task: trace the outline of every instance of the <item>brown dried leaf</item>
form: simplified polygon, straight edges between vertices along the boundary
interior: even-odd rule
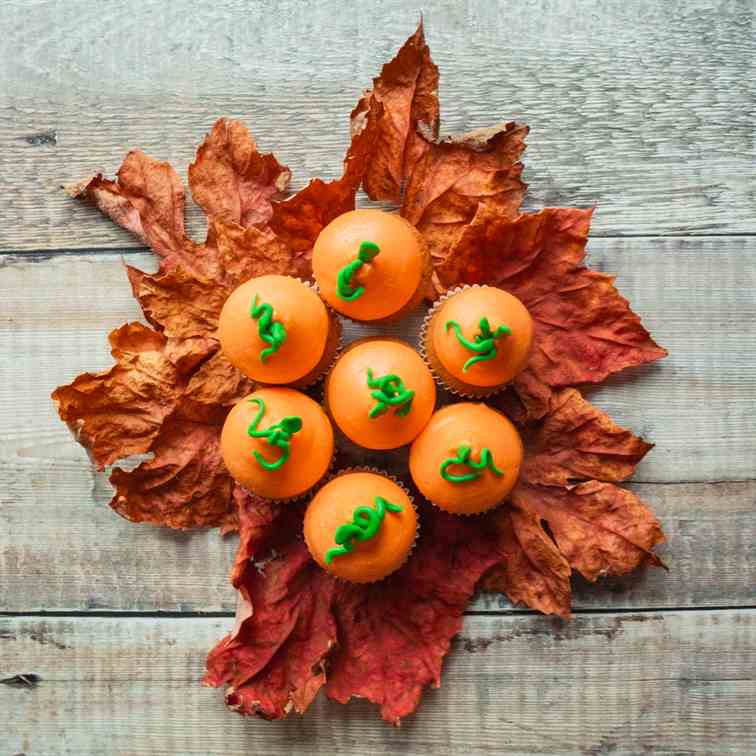
[[[610,483],[588,481],[568,490],[560,487],[532,486],[521,482],[511,494],[514,506],[546,521],[559,549],[573,567],[589,580],[594,581],[600,576],[626,574],[648,560],[657,565],[662,564],[652,553],[652,549],[665,541],[658,521],[637,496]]]
[[[291,173],[287,167],[280,165],[272,154],[261,154],[250,132],[240,121],[220,118],[197,150],[195,161],[188,167],[189,184],[194,200],[205,212],[207,216],[246,227],[267,222],[272,214],[271,202],[282,197],[289,184]]]
[[[522,165],[519,160],[525,148],[526,126],[514,123],[507,123],[486,129],[481,129],[435,143],[428,143],[427,149],[417,163],[407,185],[401,212],[423,235],[437,265],[450,253],[465,229],[475,216],[481,201],[485,200],[490,207],[495,207],[500,217],[515,218],[527,188],[521,179]]]
[[[491,569],[483,579],[482,586],[484,590],[504,593],[516,604],[523,604],[545,614],[555,614],[566,619],[570,617],[571,595],[570,580],[571,570],[569,564],[543,528],[539,516],[504,505],[492,515],[492,523],[501,533],[503,556],[501,562]]]
[[[573,483],[592,479],[615,482],[628,478],[652,446],[616,424],[603,412],[589,403],[575,389],[566,389],[552,396],[549,413],[529,437],[528,450],[521,472],[522,479],[532,484],[568,486]]]
[[[197,337],[213,337],[217,329],[219,314],[229,292],[223,287],[203,276],[194,274],[179,266],[174,267],[164,273],[148,274],[127,265],[127,272],[134,296],[139,302],[146,319],[169,338],[186,339]]]
[[[134,522],[142,522],[182,529],[197,527],[222,525],[231,511],[233,482],[223,463],[219,444],[220,428],[168,418],[163,424],[159,434],[151,448],[154,458],[129,471],[115,468],[109,478],[116,490],[110,505],[118,514]]]
[[[117,363],[110,370],[96,374],[86,373],[81,375],[70,384],[56,389],[52,396],[61,419],[67,423],[78,440],[85,446],[100,469],[130,455],[147,452],[158,435],[164,419],[172,413],[177,403],[180,391],[176,370],[165,354],[166,341],[163,336],[138,323],[129,323],[110,333],[111,350]]]
[[[416,31],[405,43],[394,58],[384,66],[379,76],[373,80],[373,88],[365,93],[351,114],[352,130],[370,113],[376,118],[376,136],[364,177],[364,187],[370,199],[399,202],[403,183],[427,148],[427,142],[417,134],[418,127],[422,127],[433,141],[438,135],[439,109],[437,96],[438,80],[438,69],[432,61],[421,21]]]

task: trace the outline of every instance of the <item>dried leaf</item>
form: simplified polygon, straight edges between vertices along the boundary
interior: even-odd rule
[[[182,418],[221,426],[227,413],[234,404],[254,390],[254,383],[233,366],[221,351],[217,351],[194,372],[186,385],[178,411]]]
[[[96,374],[86,373],[81,375],[70,384],[56,389],[52,396],[60,416],[69,426],[76,437],[88,450],[99,468],[131,455],[147,452],[158,435],[163,421],[175,409],[180,391],[176,370],[165,354],[166,338],[138,323],[131,323],[114,330],[110,335],[111,351],[117,362],[110,370]]]
[[[534,214],[522,214],[513,220],[488,203],[482,203],[472,223],[467,226],[450,254],[435,270],[444,288],[462,284],[484,283],[501,287],[519,297],[530,310],[535,322],[534,347],[528,366],[515,380],[513,386],[523,404],[525,419],[537,419],[547,413],[553,389],[585,383],[595,383],[624,368],[643,364],[664,357],[667,353],[654,342],[624,298],[619,295],[610,276],[590,271],[582,265],[592,211],[550,208]]]
[[[384,720],[394,724],[415,710],[426,685],[440,686],[441,667],[453,637],[462,628],[462,616],[480,578],[501,556],[498,534],[480,518],[458,518],[427,506],[422,513],[422,535],[411,558],[399,572],[383,581],[367,586],[339,583],[333,609],[338,627],[338,649],[332,654],[326,691],[328,696],[343,703],[354,697],[363,697],[379,705]]]
[[[492,523],[501,533],[503,556],[502,560],[487,573],[482,582],[482,588],[488,591],[505,593],[515,604],[523,604],[545,614],[555,614],[566,619],[570,617],[571,594],[570,581],[571,570],[569,564],[543,528],[539,517],[531,513],[504,506],[491,517]]]
[[[220,427],[172,419],[164,423],[158,436],[151,448],[155,458],[142,463],[130,472],[117,468],[111,473],[110,480],[116,490],[110,505],[119,514],[129,520],[183,529],[196,527],[221,525],[232,510],[231,504],[233,483],[223,463],[219,445]]]
[[[226,700],[235,710],[278,719],[293,710],[302,712],[325,682],[327,695],[343,703],[354,696],[365,697],[379,705],[385,720],[396,724],[417,707],[425,685],[439,685],[441,665],[453,637],[461,628],[463,612],[481,575],[501,558],[497,530],[481,526],[481,518],[459,519],[430,507],[423,515],[423,536],[412,559],[394,577],[368,586],[335,581],[310,559],[303,544],[289,535],[301,528],[301,515],[288,510],[283,520],[274,521],[275,513],[259,500],[240,499],[241,545],[232,576],[242,598],[236,629],[210,654],[205,682],[213,686],[230,685]],[[250,561],[262,553],[269,557],[261,562]]]
[[[506,556],[484,579],[484,588],[506,593],[512,600],[543,612],[568,617],[570,613],[569,567],[576,569],[591,581],[604,574],[621,575],[646,562],[662,565],[651,549],[665,541],[659,524],[647,508],[635,495],[611,484],[629,477],[651,447],[628,431],[615,424],[602,412],[583,399],[576,390],[570,389],[554,394],[542,423],[526,435],[526,453],[520,480],[511,495],[512,505],[495,510],[490,516],[504,539]],[[572,488],[576,481],[586,481]]]
[[[507,123],[486,129],[481,129],[436,143],[429,143],[408,181],[401,212],[423,235],[436,265],[445,259],[457,242],[461,234],[475,216],[481,201],[485,200],[501,217],[514,218],[519,209],[527,187],[521,180],[522,164],[518,162],[524,150],[528,128],[522,124]]]
[[[604,575],[622,575],[634,569],[649,559],[656,564],[662,564],[651,552],[654,547],[665,541],[659,523],[637,496],[610,483],[589,481],[570,489],[545,486],[532,486],[521,482],[511,494],[514,506],[546,521],[559,549],[573,567],[591,582]]]
[[[589,403],[575,389],[566,389],[553,396],[549,413],[529,438],[528,451],[521,472],[522,479],[533,484],[566,486],[573,483],[592,479],[615,482],[628,478],[642,459],[652,447],[627,430],[617,425],[603,412]]]
[[[364,177],[364,187],[370,199],[399,202],[403,183],[427,148],[427,141],[418,136],[417,129],[421,126],[433,141],[438,135],[439,109],[437,96],[438,80],[438,69],[432,61],[421,21],[415,33],[405,43],[394,58],[382,68],[380,75],[373,80],[373,88],[365,93],[351,114],[352,130],[370,113],[376,117],[377,131],[370,159]]]
[[[217,328],[220,311],[228,295],[228,290],[201,275],[194,275],[179,265],[163,273],[151,275],[127,265],[127,271],[133,294],[138,301],[147,320],[168,337],[179,339],[188,339],[194,337],[214,337]]]
[[[272,201],[282,197],[289,184],[291,173],[287,167],[281,166],[272,154],[261,154],[258,150],[254,139],[246,127],[239,121],[220,118],[197,150],[195,161],[188,167],[189,184],[194,201],[205,211],[207,216],[246,227],[267,222],[272,214]]]
[[[255,714],[266,719],[280,719],[293,711],[303,713],[325,681],[325,662],[335,643],[336,629],[331,610],[335,581],[312,561],[303,542],[290,536],[301,528],[301,512],[293,516],[290,510],[277,521],[275,531],[271,526],[280,512],[278,508],[253,497],[239,497],[241,542],[232,577],[241,595],[235,629],[209,654],[205,684],[217,687],[227,685],[226,701],[229,706],[243,714]],[[264,562],[255,563],[251,560],[259,551],[267,557]]]
[[[236,224],[230,224],[215,220],[211,222],[212,233],[217,247],[218,262],[221,273],[222,288],[229,292],[242,283],[254,277],[270,274],[290,275],[295,269],[294,255],[291,250],[268,226],[243,228]],[[217,279],[216,286],[220,283]]]

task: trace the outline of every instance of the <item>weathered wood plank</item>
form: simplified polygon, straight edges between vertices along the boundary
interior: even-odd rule
[[[661,363],[616,377],[602,388],[590,391],[592,399],[619,421],[658,445],[637,470],[636,481],[665,482],[756,479],[756,333],[752,326],[756,318],[756,238],[740,238],[591,240],[591,259],[596,268],[618,273],[618,287],[629,298],[659,342],[670,350],[671,356]],[[1,256],[0,299],[4,304],[0,329],[0,429],[0,458],[32,457],[45,465],[44,460],[82,460],[82,453],[55,415],[48,392],[86,369],[95,370],[109,366],[105,335],[108,330],[140,315],[119,260],[116,255],[81,255],[69,253],[38,263],[40,256]],[[129,256],[132,264],[147,266],[155,264],[148,256]],[[35,359],[18,359],[33,354]]]
[[[370,703],[356,701],[344,708],[320,697],[306,715],[278,723],[242,719],[223,708],[220,692],[199,687],[206,650],[230,627],[229,619],[0,619],[0,671],[3,676],[34,673],[42,678],[35,689],[0,686],[4,746],[8,753],[83,754],[311,754],[314,742],[319,752],[332,754],[525,753],[750,753],[756,745],[752,708],[756,689],[756,611],[738,611],[584,616],[567,625],[537,617],[468,617],[445,669],[443,689],[428,693],[418,713],[397,730],[381,723]]]
[[[216,2],[201,8],[179,1],[157,12],[153,4],[93,6],[84,0],[48,5],[44,13],[27,14],[25,1],[12,0],[0,6],[0,27],[6,31],[2,50],[3,92],[0,101],[0,172],[5,186],[0,212],[0,250],[134,246],[128,235],[65,197],[56,186],[102,167],[112,174],[128,148],[139,145],[159,158],[171,160],[183,174],[195,147],[216,117],[224,114],[246,119],[265,149],[272,149],[293,168],[298,187],[311,175],[335,176],[348,136],[346,117],[360,92],[416,25],[418,9],[399,0],[382,3],[380,24],[375,23],[375,3],[355,0],[346,15],[337,0],[309,4]],[[531,186],[530,205],[598,205],[594,233],[606,235],[755,232],[754,118],[756,85],[749,75],[756,50],[755,9],[750,3],[650,0],[643,3],[532,0],[528,3],[436,1],[425,4],[428,37],[442,73],[441,98],[446,133],[487,125],[500,119],[521,118],[531,125],[526,177]],[[193,213],[193,230],[201,230],[201,218]]]
[[[227,579],[237,542],[236,537],[221,539],[215,531],[183,533],[129,523],[115,515],[107,506],[111,489],[104,476],[96,476],[82,453],[82,459],[41,463],[32,457],[3,463],[4,486],[0,493],[0,608],[4,611],[234,611],[235,595]],[[591,585],[575,580],[575,609],[623,609],[753,605],[756,580],[756,481],[709,484],[633,484],[631,488],[649,503],[663,524],[669,543],[659,550],[671,571],[655,569]],[[469,607],[475,611],[507,611],[511,605],[498,595],[483,595]]]

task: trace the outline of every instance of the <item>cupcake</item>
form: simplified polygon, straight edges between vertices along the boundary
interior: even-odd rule
[[[259,389],[238,402],[228,414],[221,433],[221,450],[224,461],[232,477],[241,485],[253,493],[268,499],[285,499],[297,497],[305,493],[323,478],[330,466],[334,449],[333,430],[328,418],[318,403],[296,390],[276,387]]]
[[[427,317],[421,339],[427,360],[436,377],[454,393],[466,396],[486,396],[500,390],[526,366],[533,341],[533,321],[526,307],[514,296],[500,289],[488,286],[467,286],[452,292],[436,304]]]
[[[235,289],[224,304],[220,315],[218,333],[222,350],[230,362],[252,380],[265,384],[305,387],[319,378],[331,364],[339,344],[340,324],[311,287],[294,278],[280,275],[266,275],[251,279]]]
[[[368,338],[351,344],[338,359],[326,380],[325,391],[326,407],[336,425],[354,443],[371,450],[393,449],[410,443],[425,427],[435,409],[436,389],[432,375],[420,356],[411,346],[399,340],[390,338]]]
[[[419,304],[423,297],[431,272],[430,257],[421,236],[411,224],[399,215],[376,210],[356,210],[340,215],[323,229],[315,242],[312,260],[313,272],[323,298],[334,310],[356,321],[379,322],[401,317]]]
[[[481,403],[459,403],[447,406],[435,413],[424,430],[412,444],[409,460],[410,473],[419,491],[435,505],[451,513],[467,515],[481,513],[501,503],[511,491],[516,483],[523,458],[523,445],[517,430],[505,416]]]
[[[323,486],[308,505],[304,520],[304,537],[311,555],[321,567],[338,578],[357,583],[367,583],[381,580],[402,566],[412,549],[417,533],[417,515],[411,499],[402,487],[385,475],[366,471],[354,471],[341,473]]]

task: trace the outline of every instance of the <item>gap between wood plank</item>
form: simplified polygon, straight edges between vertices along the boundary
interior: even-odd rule
[[[120,619],[135,618],[158,619],[216,619],[233,618],[236,613],[223,611],[203,612],[193,611],[189,612],[167,611],[103,611],[97,610],[81,611],[64,611],[0,612],[0,618],[45,619],[51,618],[66,619],[91,618],[115,618]],[[573,616],[604,616],[704,612],[708,613],[729,611],[756,610],[756,604],[750,605],[697,606],[677,607],[619,608],[610,610],[602,609],[573,609]],[[549,617],[535,611],[523,609],[482,611],[478,610],[464,611],[464,617]],[[557,620],[553,615],[551,618]]]
[[[142,254],[151,252],[150,248],[145,246],[121,247],[95,247],[43,249],[20,250],[6,249],[0,249],[0,257],[17,257],[21,259],[37,258],[42,261],[65,255],[77,255],[88,256],[121,254],[126,255]],[[702,233],[674,234],[666,233],[606,234],[599,232],[589,234],[588,244],[593,239],[604,239],[611,240],[616,239],[627,240],[648,238],[653,239],[657,238],[668,240],[683,239],[704,241],[709,238],[747,238],[756,237],[756,233],[742,232]]]

